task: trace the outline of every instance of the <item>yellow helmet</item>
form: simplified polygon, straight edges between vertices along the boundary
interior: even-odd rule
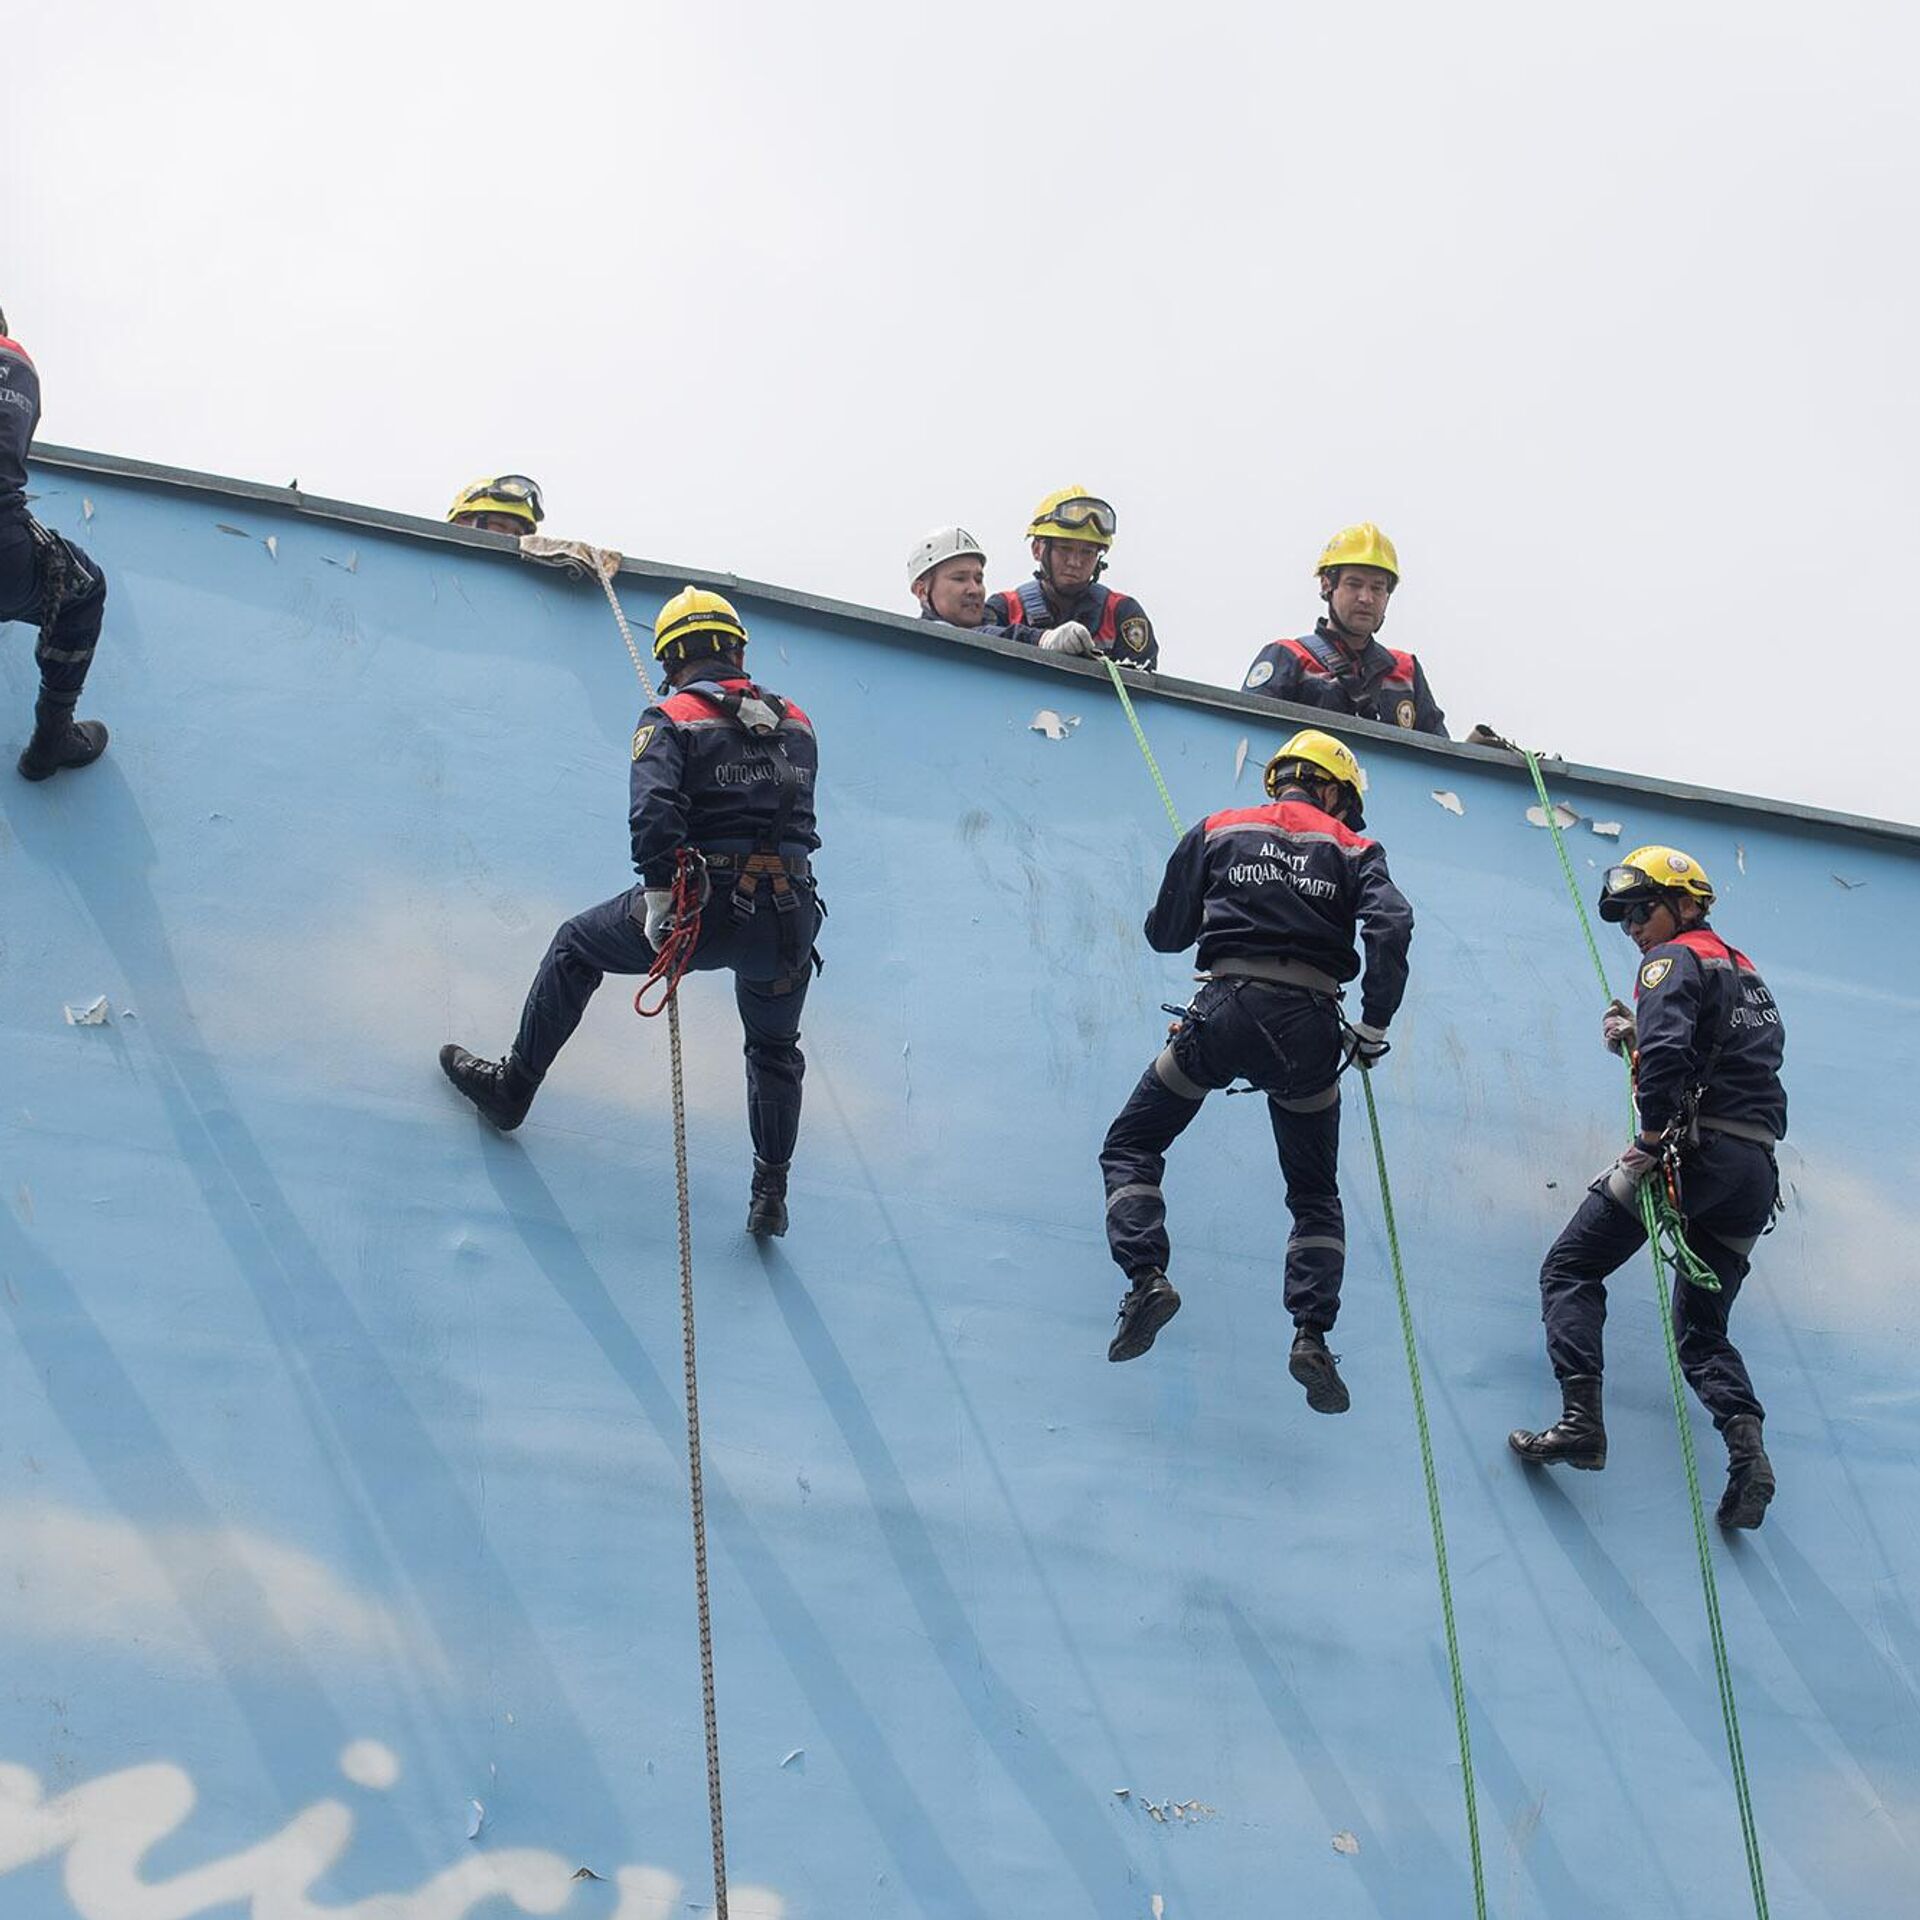
[[[1321,553],[1315,571],[1320,574],[1331,568],[1350,565],[1365,565],[1383,569],[1398,580],[1400,569],[1396,551],[1391,541],[1375,523],[1368,522],[1344,528],[1330,539]]]
[[[1037,506],[1028,529],[1029,538],[1059,539],[1091,544],[1106,550],[1111,544],[1117,528],[1117,515],[1110,504],[1079,486],[1069,486],[1048,494]]]
[[[507,474],[477,479],[460,490],[449,509],[447,517],[450,522],[467,513],[501,513],[525,521],[529,529],[536,527],[544,517],[543,499],[538,484],[524,475]]]
[[[1705,870],[1690,856],[1670,846],[1650,845],[1636,849],[1604,874],[1598,908],[1603,921],[1620,922],[1628,908],[1647,901],[1663,891],[1677,891],[1696,899],[1705,909],[1712,906],[1716,895]]]
[[[1264,785],[1269,798],[1277,798],[1286,783],[1280,776],[1283,770],[1305,763],[1352,790],[1357,806],[1366,789],[1365,774],[1352,751],[1335,737],[1314,728],[1297,732],[1270,758],[1265,769]]]
[[[680,661],[690,657],[687,643],[702,634],[714,636],[701,651],[744,649],[749,636],[734,607],[722,595],[689,584],[663,605],[654,625],[654,655],[657,660]]]

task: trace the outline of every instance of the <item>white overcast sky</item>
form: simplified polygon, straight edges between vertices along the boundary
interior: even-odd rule
[[[1154,615],[1168,671],[1236,686],[1261,643],[1312,624],[1312,559],[1336,526],[1372,517],[1398,542],[1405,576],[1385,638],[1419,652],[1457,738],[1476,720],[1573,759],[1920,820],[1915,555],[1920,427],[1920,16],[1891,4],[1277,5],[788,4],[151,6],[70,0],[9,10],[0,152],[0,303],[43,370],[46,439],[437,515],[472,474],[524,468],[547,486],[552,532],[905,611],[904,552],[926,526],[958,519],[988,544],[991,588],[1025,574],[1024,521],[1043,491],[1077,481],[1114,500],[1121,523],[1110,576]]]

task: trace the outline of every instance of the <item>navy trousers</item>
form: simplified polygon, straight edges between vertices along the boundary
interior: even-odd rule
[[[1112,1257],[1130,1278],[1168,1265],[1170,1250],[1162,1188],[1166,1150],[1197,1115],[1207,1094],[1243,1077],[1265,1094],[1294,1229],[1284,1249],[1284,1303],[1299,1326],[1325,1332],[1337,1318],[1345,1255],[1343,1211],[1337,1187],[1340,1029],[1334,1001],[1302,988],[1229,978],[1204,984],[1167,1046],[1145,1074],[1107,1133],[1100,1159],[1107,1197],[1106,1225]]]
[[[75,544],[41,528],[25,512],[0,514],[0,622],[23,621],[43,627],[36,651],[44,698],[71,709],[81,691],[101,631],[106,595],[105,576],[85,552]],[[57,564],[65,576],[60,609],[50,628],[42,624],[49,572]]]
[[[1685,1148],[1680,1184],[1689,1244],[1720,1280],[1720,1292],[1708,1292],[1672,1276],[1672,1318],[1682,1371],[1719,1430],[1738,1414],[1764,1415],[1741,1355],[1728,1336],[1729,1313],[1750,1268],[1750,1250],[1768,1222],[1779,1186],[1772,1152],[1758,1144],[1704,1129],[1697,1144]],[[1607,1193],[1604,1176],[1595,1183],[1543,1262],[1540,1282],[1548,1351],[1557,1378],[1602,1374],[1607,1278],[1644,1245],[1647,1236],[1637,1208],[1630,1212]]]
[[[691,965],[693,971],[732,970],[744,1033],[749,1125],[756,1157],[783,1166],[791,1159],[799,1128],[804,1059],[797,1042],[810,976],[809,956],[818,928],[818,908],[810,886],[795,887],[796,908],[782,916],[766,903],[746,922],[733,918],[730,893],[719,886],[703,911],[701,933]],[[513,1050],[537,1082],[572,1035],[605,974],[645,975],[656,957],[633,913],[639,910],[642,890],[636,887],[571,918],[557,930],[529,991]]]

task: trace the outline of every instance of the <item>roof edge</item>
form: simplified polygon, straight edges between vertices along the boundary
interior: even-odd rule
[[[307,517],[518,559],[518,542],[509,537],[278,486],[58,445],[36,444],[30,451],[30,465],[212,495]],[[1003,656],[1031,668],[1106,682],[1105,667],[1093,661],[1037,653],[1033,648],[932,623],[912,617],[713,570],[622,556],[621,574],[661,584],[694,579],[746,597],[886,633],[912,644]],[[1542,769],[1559,780],[1626,791],[1655,799],[1773,818],[1920,845],[1920,826],[1540,756]],[[1198,704],[1267,721],[1296,719],[1307,726],[1326,722],[1326,712],[1206,683],[1155,674],[1128,677],[1133,696]],[[1515,757],[1504,750],[1445,740],[1353,716],[1342,716],[1339,731],[1435,757],[1512,768]]]

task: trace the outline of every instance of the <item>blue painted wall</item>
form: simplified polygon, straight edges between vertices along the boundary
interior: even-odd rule
[[[625,880],[624,773],[639,689],[599,591],[491,551],[235,496],[46,466],[37,510],[103,559],[114,595],[88,703],[115,731],[97,769],[0,789],[0,1659],[0,1913],[302,1916],[681,1915],[710,1897],[685,1480],[665,1035],[610,984],[516,1137],[488,1134],[438,1076],[443,1039],[498,1052],[553,924]],[[1471,1912],[1460,1781],[1410,1401],[1361,1109],[1348,1107],[1349,1287],[1338,1338],[1355,1411],[1315,1419],[1285,1376],[1278,1179],[1260,1104],[1217,1097],[1178,1150],[1168,1182],[1185,1310],[1145,1361],[1114,1369],[1096,1146],[1189,981],[1137,937],[1170,832],[1110,691],[1079,672],[747,592],[755,669],[808,705],[822,737],[829,968],[808,1008],[808,1107],[788,1239],[762,1252],[740,1234],[748,1151],[730,995],[712,978],[686,988],[714,1611],[735,1914],[766,1916],[1432,1916]],[[1492,1912],[1563,1919],[1750,1910],[1648,1271],[1615,1286],[1606,1474],[1528,1477],[1503,1434],[1551,1409],[1533,1279],[1540,1253],[1620,1132],[1619,1069],[1596,1044],[1597,994],[1551,851],[1514,766],[1356,735],[1373,780],[1369,815],[1419,913],[1413,991],[1377,1083],[1423,1349],[1467,1667]],[[1714,1544],[1776,1917],[1911,1912],[1920,1854],[1920,1364],[1913,844],[1589,779],[1558,790],[1621,837],[1569,836],[1585,886],[1620,845],[1676,840],[1720,881],[1720,927],[1761,962],[1789,1022],[1790,1205],[1737,1311],[1783,1489],[1761,1535]],[[1153,696],[1139,704],[1184,815],[1250,798],[1285,717]],[[33,689],[30,634],[0,633],[0,745],[15,752]],[[622,580],[637,623],[679,580]]]

